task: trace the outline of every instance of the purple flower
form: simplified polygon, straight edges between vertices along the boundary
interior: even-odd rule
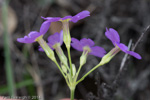
[[[91,15],[89,15],[90,13],[91,12],[84,10],[86,11],[83,11],[79,13],[74,16],[69,16],[71,15],[67,16],[63,17],[64,18],[56,17],[45,17],[47,18],[41,17],[42,18],[46,20],[46,22],[51,22],[49,23],[54,22],[66,20],[68,20],[75,23],[79,20],[80,20]]]
[[[132,51],[128,51],[128,47],[122,43],[120,43],[120,38],[118,32],[112,28],[109,28],[109,31],[106,27],[106,32],[105,33],[106,37],[112,41],[113,45],[118,47],[124,52],[128,54],[133,56],[138,59],[141,59],[141,56],[138,54]]]
[[[86,38],[81,39],[80,41],[74,38],[70,39],[72,40],[71,46],[75,49],[79,51],[82,51],[89,52],[87,53],[98,57],[103,57],[104,56],[106,52],[103,48],[98,46],[94,46],[95,43],[90,39],[86,39]]]
[[[24,38],[18,38],[17,41],[23,43],[31,43],[35,42],[38,37],[45,34],[48,30],[49,28],[50,23],[49,22],[45,22],[41,25],[40,32],[35,31],[31,31],[28,35],[29,36],[24,36]]]
[[[57,32],[52,35],[48,37],[48,43],[47,43],[52,50],[56,49],[53,47],[53,46],[58,43],[60,44],[60,47],[63,43],[63,31],[62,31],[59,33]],[[40,47],[39,47],[39,51],[45,51]]]

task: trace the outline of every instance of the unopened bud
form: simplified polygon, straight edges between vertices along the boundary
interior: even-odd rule
[[[80,58],[80,66],[82,66],[86,63],[87,57],[87,52],[86,54],[83,50],[83,53]]]
[[[64,73],[67,73],[67,67],[66,69],[65,65],[61,64],[63,65],[61,66]]]
[[[73,78],[76,74],[76,68],[74,64],[72,64],[73,76]]]

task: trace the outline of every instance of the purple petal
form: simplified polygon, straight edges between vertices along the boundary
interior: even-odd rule
[[[18,38],[17,41],[21,43],[33,43],[35,41],[25,38],[26,37],[22,38]]]
[[[61,46],[63,43],[63,31],[59,32],[61,33],[57,33],[57,32],[54,34],[48,37],[48,45],[51,46],[52,49],[53,45],[57,44],[55,43],[60,43]]]
[[[31,31],[28,35],[29,36],[24,36],[24,38],[18,38],[17,41],[23,43],[31,43],[35,42],[35,39],[43,34],[40,33],[35,31]]]
[[[40,33],[35,31],[31,31],[28,35],[28,36],[25,37],[28,38],[35,38],[39,35],[42,35]]]
[[[54,50],[53,45],[52,45],[48,43],[47,43],[49,47],[53,50]]]
[[[36,31],[31,31],[28,35],[29,38],[35,39],[43,34]]]
[[[103,57],[106,53],[106,50],[105,52],[104,48],[97,46],[93,47],[91,47],[91,51],[92,50],[89,54],[99,57]]]
[[[41,16],[41,18],[50,22],[56,22],[60,20],[62,18],[58,17],[46,17],[46,18]]]
[[[75,49],[79,51],[83,51],[83,47],[80,42],[80,41],[74,38],[71,38],[72,44],[71,42],[71,46]]]
[[[86,17],[90,16],[90,12],[85,10],[86,11],[83,11],[72,17],[71,21],[75,23],[79,20],[80,20]]]
[[[71,19],[72,19],[72,16],[66,16],[62,18],[62,20]]]
[[[82,45],[83,46],[94,46],[95,43],[90,39],[88,39],[84,38],[80,40],[80,42]]]
[[[116,43],[117,46],[124,52],[126,52],[128,49],[128,47],[122,43]]]
[[[60,45],[64,44],[63,43],[63,30],[61,30],[60,33]]]
[[[139,54],[132,51],[126,51],[127,54],[131,55],[136,58],[139,59],[143,58],[139,55]]]
[[[49,36],[48,39],[48,44],[52,45],[52,46],[56,44],[56,43],[60,43],[60,34],[56,32],[55,34]]]
[[[115,45],[116,42],[120,43],[120,38],[118,32],[112,28],[109,28],[109,31],[106,27],[106,31],[105,34],[107,38],[111,40],[114,45]]]
[[[138,54],[132,51],[128,51],[128,47],[121,43],[116,43],[117,46],[124,52],[133,56],[138,59],[141,59],[141,56]]]
[[[44,21],[46,22],[43,22],[40,29],[40,33],[45,34],[48,30],[50,26],[51,23],[48,21]]]

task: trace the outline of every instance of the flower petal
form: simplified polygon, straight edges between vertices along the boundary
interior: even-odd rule
[[[71,38],[72,44],[71,42],[71,46],[75,49],[79,51],[83,51],[83,47],[80,42],[80,41],[74,38]]]
[[[46,17],[46,18],[41,16],[41,18],[50,22],[55,22],[60,20],[62,18],[58,17]]]
[[[94,46],[94,44],[95,44],[93,40],[84,38],[80,40],[80,42],[82,45],[83,46]]]
[[[35,41],[29,40],[25,37],[23,38],[18,38],[17,41],[21,43],[33,43]]]
[[[118,32],[112,28],[109,28],[109,31],[106,27],[106,31],[105,34],[107,38],[111,40],[114,45],[115,45],[116,42],[120,43],[120,38]]]
[[[45,34],[48,30],[50,26],[51,23],[48,21],[44,21],[46,22],[43,22],[40,29],[40,33]]]
[[[79,13],[72,17],[71,21],[75,23],[79,20],[80,20],[86,17],[90,16],[90,12],[86,10],[84,11],[83,11]]]
[[[134,57],[138,59],[142,59],[142,58],[138,53],[131,51],[126,51],[126,53],[133,56]]]
[[[128,51],[128,47],[121,43],[116,43],[119,48],[124,52],[128,54],[133,56],[138,59],[141,59],[141,56],[138,54],[132,51]]]
[[[17,41],[23,43],[31,43],[35,42],[35,39],[43,34],[40,33],[35,31],[31,31],[28,35],[29,36],[24,36],[24,38],[18,38]]]
[[[72,19],[72,16],[68,15],[70,16],[66,16],[62,18],[62,20],[71,19]]]
[[[61,33],[56,32],[55,34],[49,36],[48,39],[48,44],[52,49],[53,47],[53,45],[57,44],[55,43],[60,43],[61,46],[63,43],[63,31],[59,32]]]
[[[91,51],[92,50],[89,54],[99,57],[103,57],[106,53],[106,50],[105,52],[104,48],[97,46],[93,47],[91,47]]]
[[[54,33],[54,34],[49,36],[48,39],[48,44],[53,46],[54,45],[57,43],[60,43],[60,34],[58,32]]]
[[[128,47],[122,43],[116,43],[116,44],[122,51],[126,53],[127,50],[128,52]]]
[[[64,44],[63,43],[63,30],[61,30],[60,33],[60,45]]]

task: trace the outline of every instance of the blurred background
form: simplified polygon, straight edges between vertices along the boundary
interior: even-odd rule
[[[70,23],[71,36],[79,39],[83,38],[90,38],[95,41],[95,44],[104,48],[108,52],[113,48],[113,44],[106,38],[105,33],[106,28],[112,28],[116,29],[119,33],[122,43],[128,45],[131,40],[131,48],[137,41],[144,31],[150,24],[150,0],[10,0],[6,4],[6,0],[0,0],[0,95],[3,96],[29,96],[33,97],[32,100],[40,100],[39,98],[47,100],[58,100],[62,98],[69,98],[69,89],[66,84],[61,74],[56,66],[43,52],[38,52],[38,43],[28,44],[17,43],[16,39],[28,34],[31,31],[39,31],[41,25],[43,21],[40,16],[47,17],[49,16],[54,17],[58,16],[63,17],[67,15],[74,15],[84,10],[87,10],[91,12],[91,16],[84,19],[76,23]],[[142,39],[135,50],[138,53],[142,56],[142,60],[138,60],[132,57],[129,58],[125,63],[122,71],[120,71],[121,62],[125,55],[122,51],[114,57],[111,62],[99,68],[88,76],[88,77],[77,86],[75,94],[75,98],[79,99],[88,100],[150,100],[150,31],[148,28]],[[87,60],[87,64],[83,68],[79,77],[83,76],[86,72],[97,64],[98,64],[101,59],[93,56],[89,56]],[[61,23],[57,22],[52,24],[48,32],[44,37],[45,41],[49,35],[60,31],[62,27]],[[71,48],[72,61],[78,69],[79,62],[79,58],[81,53]],[[66,54],[66,49],[64,45],[62,46]]]

